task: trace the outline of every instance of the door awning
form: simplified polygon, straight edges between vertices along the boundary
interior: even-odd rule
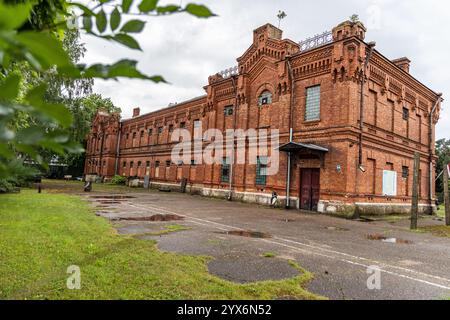
[[[303,150],[307,150],[314,151],[322,153],[327,153],[329,150],[327,148],[323,147],[313,144],[309,144],[294,142],[290,142],[288,143],[283,145],[278,148],[280,151],[285,152],[294,152]]]

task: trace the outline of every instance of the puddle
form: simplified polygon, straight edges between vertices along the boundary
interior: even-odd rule
[[[338,227],[330,226],[332,227],[326,227],[327,230],[334,231],[350,231],[350,230],[346,228]]]
[[[412,244],[413,242],[409,240],[406,240],[398,238],[387,237],[380,235],[374,234],[376,235],[367,235],[367,239],[372,240],[376,240],[381,241],[386,243],[399,244]]]
[[[180,216],[171,214],[164,215],[160,214],[144,217],[127,217],[121,218],[118,220],[133,221],[159,221],[171,221],[182,220],[185,218]]]
[[[119,195],[114,195],[110,196],[104,195],[105,196],[98,195],[100,196],[90,196],[90,198],[97,199],[110,199],[114,200],[127,199],[132,199],[137,198],[133,196]]]
[[[98,200],[99,203],[104,204],[120,204],[123,202],[119,201],[105,200]]]
[[[234,230],[233,230],[232,231],[220,232],[217,233],[224,234],[238,236],[244,237],[257,238],[272,238],[272,235],[266,233],[255,231]]]

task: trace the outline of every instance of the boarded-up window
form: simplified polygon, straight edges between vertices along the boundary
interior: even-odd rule
[[[306,100],[305,117],[305,121],[309,121],[320,120],[320,85],[317,86],[306,88]]]
[[[397,172],[395,171],[384,170],[383,173],[383,195],[390,196],[396,196],[397,194]]]

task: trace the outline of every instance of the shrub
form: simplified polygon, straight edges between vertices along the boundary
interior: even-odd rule
[[[121,185],[125,185],[127,181],[127,179],[126,178],[122,176],[117,175],[113,177],[111,181],[112,184]]]

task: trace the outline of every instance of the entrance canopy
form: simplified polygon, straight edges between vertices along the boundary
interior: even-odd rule
[[[307,144],[295,142],[290,142],[288,143],[283,145],[278,148],[280,151],[285,152],[289,152],[308,151],[312,151],[320,153],[327,153],[329,150],[327,148],[323,147],[313,144]]]

